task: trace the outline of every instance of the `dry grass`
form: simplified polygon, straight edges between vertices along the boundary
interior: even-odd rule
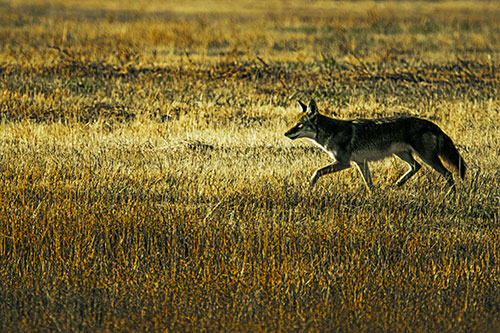
[[[184,1],[180,2],[62,1],[0,2],[0,331],[80,330],[204,330],[477,331],[500,330],[500,183],[500,99],[500,6],[495,2],[338,2],[322,1],[258,2]],[[470,168],[465,182],[459,184],[456,195],[446,196],[443,179],[427,167],[400,189],[392,185],[406,166],[394,158],[372,164],[376,193],[367,194],[355,169],[322,178],[311,192],[307,181],[315,169],[328,163],[329,158],[305,141],[288,141],[282,134],[297,119],[298,99],[316,98],[322,112],[342,118],[371,117],[410,114],[433,120],[454,139]]]

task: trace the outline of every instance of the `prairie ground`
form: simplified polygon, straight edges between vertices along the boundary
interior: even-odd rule
[[[199,331],[496,331],[500,329],[500,124],[500,5],[495,1],[395,2],[277,1],[74,1],[0,1],[0,331],[144,331],[148,330]],[[468,166],[465,182],[458,182],[456,194],[447,194],[444,178],[426,166],[400,189],[393,184],[407,168],[398,158],[371,163],[376,192],[368,194],[356,169],[322,177],[311,191],[308,180],[314,171],[330,162],[327,156],[306,140],[289,141],[283,134],[297,119],[300,109],[296,101],[315,98],[322,113],[344,119],[413,115],[434,121],[453,139]]]

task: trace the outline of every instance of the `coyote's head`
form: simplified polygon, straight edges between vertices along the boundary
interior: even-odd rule
[[[299,119],[297,124],[286,132],[284,135],[291,139],[302,138],[306,138],[315,139],[317,134],[317,121],[318,109],[316,104],[314,100],[312,99],[309,104],[309,107],[300,101],[299,103],[303,110],[303,114]]]

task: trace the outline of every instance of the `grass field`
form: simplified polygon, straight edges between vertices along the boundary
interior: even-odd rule
[[[296,331],[500,331],[500,33],[500,5],[495,1],[408,2],[262,1],[157,1],[0,1],[0,331]],[[369,195],[355,168],[323,177],[311,191],[308,184],[313,171],[330,162],[327,156],[306,140],[291,141],[282,135],[297,119],[300,109],[297,101],[315,98],[322,113],[344,119],[412,115],[432,120],[452,138],[468,165],[468,174],[454,195],[447,195],[444,178],[426,166],[400,189],[393,184],[407,167],[395,157],[371,164],[376,191]]]

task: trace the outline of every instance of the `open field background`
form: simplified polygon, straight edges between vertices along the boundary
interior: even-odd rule
[[[500,329],[500,99],[500,5],[495,1],[412,2],[254,1],[33,1],[0,1],[0,331],[210,330],[470,331],[496,331]],[[330,160],[307,141],[289,141],[282,134],[298,118],[298,100],[316,99],[323,113],[341,118],[376,117],[409,114],[433,120],[455,141],[469,168],[466,180],[458,184],[456,195],[447,196],[442,177],[425,167],[401,189],[393,184],[407,166],[395,158],[371,164],[377,191],[369,196],[356,169],[321,178],[312,192],[307,188],[310,175]]]

